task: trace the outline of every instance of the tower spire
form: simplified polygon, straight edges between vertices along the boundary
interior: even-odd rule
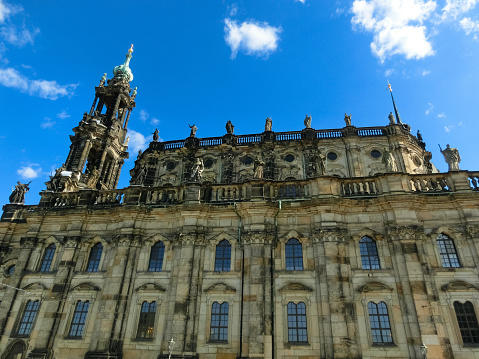
[[[402,122],[398,111],[396,106],[392,92],[392,88],[388,80],[388,88],[391,95],[393,105],[395,113],[396,118],[398,123],[399,124],[403,125],[403,122]]]

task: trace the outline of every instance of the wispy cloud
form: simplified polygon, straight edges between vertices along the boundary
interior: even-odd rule
[[[423,70],[422,72],[422,76],[426,76],[430,74],[430,71],[428,70]]]
[[[21,47],[25,46],[27,44],[32,44],[33,46],[35,36],[41,32],[37,27],[32,30],[27,29],[24,24],[21,29],[17,29],[17,27],[12,24],[7,25],[9,26],[5,26],[0,29],[0,36],[7,42],[16,46]]]
[[[433,104],[432,103],[428,103],[428,108],[425,112],[425,114],[426,116],[432,113],[432,112],[434,108]]]
[[[237,15],[239,9],[237,4],[235,3],[231,4],[233,5],[228,5],[227,7],[227,11],[229,16],[233,17]]]
[[[34,164],[31,165],[23,166],[17,170],[17,174],[18,174],[24,179],[30,180],[38,177],[41,173],[41,169],[38,165]]]
[[[2,0],[0,0],[0,24],[2,24],[8,19],[10,15],[13,15],[18,12],[23,11],[23,8],[19,5],[12,5],[7,3]]]
[[[445,118],[446,116],[446,114],[442,112],[443,113],[439,113],[437,116],[440,118]]]
[[[61,119],[65,119],[71,117],[70,113],[69,115],[64,109],[61,113],[56,114],[56,117]]]
[[[465,13],[474,8],[479,2],[479,0],[447,0],[445,5],[442,9],[442,20],[449,19],[456,19],[460,15]]]
[[[402,55],[407,59],[420,59],[425,57],[434,55],[434,51],[427,37],[427,28],[423,24],[433,13],[436,8],[436,2],[431,0],[426,2],[423,0],[398,0],[394,1],[386,0],[354,0],[351,10],[354,15],[352,21],[353,25],[359,28],[373,33],[373,40],[370,45],[373,53],[382,63],[387,58],[394,55]]]
[[[55,123],[51,118],[45,117],[43,122],[40,125],[41,128],[44,129],[52,128],[53,127]]]
[[[73,95],[74,91],[78,84],[60,85],[56,81],[40,80],[31,80],[17,71],[16,69],[10,67],[6,68],[0,69],[0,84],[6,87],[15,88],[30,95],[48,99],[55,100],[61,97]]]
[[[479,32],[479,21],[472,21],[471,18],[463,18],[460,22],[460,24],[461,28],[465,31],[466,35],[470,35],[471,33],[473,34],[473,38],[477,40]]]
[[[305,4],[306,0],[295,0],[297,2],[301,2],[299,3]]]
[[[447,127],[449,126],[444,126],[444,129],[446,133],[449,133],[451,130],[451,126]]]
[[[275,27],[271,26],[266,22],[260,22],[253,20],[246,21],[238,25],[237,21],[226,18],[224,21],[225,25],[224,29],[225,33],[225,40],[227,44],[231,49],[231,58],[235,58],[237,54],[241,50],[246,54],[260,56],[266,58],[272,53],[277,50],[279,39],[280,41],[279,35],[282,30],[280,27]]]
[[[146,145],[147,141],[146,137],[142,134],[138,132],[128,128],[129,144],[128,143],[129,149],[130,149],[134,152],[138,152],[139,150],[143,150],[148,146]]]

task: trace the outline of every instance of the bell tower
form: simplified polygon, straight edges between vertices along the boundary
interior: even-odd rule
[[[133,44],[127,53],[125,62],[121,65],[115,67],[113,71],[114,77],[108,81],[105,73],[100,82],[99,86],[95,88],[95,97],[89,113],[85,112],[78,126],[73,129],[75,134],[70,137],[72,144],[66,161],[60,173],[70,172],[72,180],[80,188],[87,188],[108,190],[117,188],[119,177],[124,160],[129,156],[127,151],[128,138],[125,142],[129,117],[135,105],[137,87],[131,92],[130,83],[133,79],[133,75],[129,67],[129,63],[132,57]],[[52,190],[69,190],[59,184],[58,188],[52,188]]]

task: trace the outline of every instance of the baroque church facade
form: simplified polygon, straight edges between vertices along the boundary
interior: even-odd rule
[[[141,359],[172,358],[272,358],[285,359],[340,358],[479,358],[479,187],[479,172],[460,170],[458,150],[448,147],[442,151],[450,170],[440,174],[431,162],[431,155],[420,135],[414,136],[395,110],[383,126],[357,128],[348,115],[343,129],[314,129],[308,115],[302,131],[274,132],[269,117],[261,134],[237,135],[230,121],[222,137],[198,138],[193,124],[189,138],[159,143],[157,132],[146,150],[138,152],[129,187],[117,189],[118,179],[128,149],[127,128],[137,91],[131,89],[130,50],[123,65],[115,67],[113,79],[102,78],[91,107],[74,129],[67,159],[46,184],[38,205],[23,205],[27,186],[19,183],[3,210],[0,226],[0,359],[39,358]]]

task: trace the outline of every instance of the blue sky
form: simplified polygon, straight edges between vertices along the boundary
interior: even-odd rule
[[[21,2],[0,0],[0,93],[1,103],[0,156],[3,169],[0,178],[0,202],[6,203],[16,181],[33,181],[26,199],[27,204],[36,204],[50,172],[65,162],[69,150],[71,130],[81,119],[83,112],[88,111],[94,98],[94,89],[105,71],[111,79],[113,67],[122,63],[130,44],[135,44],[130,66],[135,77],[131,85],[138,87],[137,106],[130,119],[130,158],[123,167],[119,187],[129,186],[129,174],[138,150],[146,148],[154,130],[158,127],[162,140],[182,139],[189,135],[188,124],[197,124],[197,137],[220,136],[224,134],[226,121],[231,119],[238,134],[263,132],[265,117],[272,117],[274,131],[301,130],[305,114],[312,114],[312,128],[342,128],[344,113],[352,114],[352,124],[359,127],[386,125],[392,107],[386,80],[391,82],[402,120],[410,125],[414,134],[419,128],[439,170],[446,171],[447,167],[437,147],[449,143],[461,151],[461,169],[478,170],[477,151],[479,61],[479,0],[294,0],[194,1],[190,0],[132,1],[73,1],[25,0]]]

